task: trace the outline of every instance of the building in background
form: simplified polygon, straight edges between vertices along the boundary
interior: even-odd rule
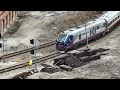
[[[2,33],[4,29],[4,32],[6,32],[6,31],[9,26],[15,19],[19,13],[19,11],[0,11],[0,33]]]

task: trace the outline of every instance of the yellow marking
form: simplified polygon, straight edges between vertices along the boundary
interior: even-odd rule
[[[32,65],[32,60],[29,60],[31,61],[27,64]]]
[[[21,60],[14,60],[11,62],[21,62]]]

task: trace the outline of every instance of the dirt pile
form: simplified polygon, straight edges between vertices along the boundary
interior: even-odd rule
[[[67,57],[63,58],[65,57],[59,59],[55,59],[53,65],[58,65],[56,66],[65,65],[75,68],[79,67],[91,61],[100,59],[101,54],[102,55],[107,55],[101,52],[103,52],[108,50],[110,49],[106,49],[100,48],[99,49],[86,51],[81,51],[83,52],[78,51],[78,53],[72,53],[72,55],[70,54],[68,54],[72,56]]]
[[[61,71],[72,71],[73,68],[70,67],[66,65],[60,65],[59,67],[55,67],[49,66],[51,67],[46,67],[46,66],[39,71],[41,72],[46,72],[50,74]]]
[[[57,72],[61,71],[60,70],[59,68],[51,67],[46,67],[44,69],[43,67],[40,71],[42,72],[46,72],[50,74]]]
[[[15,77],[9,78],[12,79],[24,79],[28,76],[33,75],[33,74],[39,72],[35,69],[32,69],[32,70],[25,72],[19,74],[14,76]]]
[[[72,71],[72,69],[79,67],[88,63],[91,61],[100,59],[101,55],[106,55],[106,53],[101,53],[110,49],[106,49],[100,48],[99,49],[89,50],[91,49],[86,49],[74,52],[76,51],[74,49],[73,53],[67,53],[69,54],[65,56],[60,58],[54,59],[54,61],[53,65],[57,67],[53,67],[51,66],[46,64],[42,64],[42,66],[46,67],[44,68],[43,68],[39,71],[44,72],[46,72],[50,74],[61,71],[65,71],[63,70],[68,71]]]

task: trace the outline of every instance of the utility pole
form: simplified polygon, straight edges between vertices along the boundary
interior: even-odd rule
[[[33,44],[33,48],[35,48],[35,50],[34,49],[33,50],[30,50],[31,53],[32,54],[34,55],[34,59],[33,60],[35,59],[35,69],[37,70],[37,62],[36,62],[36,41],[32,39],[30,41],[31,44]],[[34,54],[35,54],[35,55]]]
[[[5,63],[5,59],[4,54],[5,56],[4,50],[5,46],[4,48],[4,30],[3,28],[3,33],[2,37],[3,43],[3,63]]]
[[[86,28],[86,21],[85,23],[85,27],[86,37],[87,47],[88,49],[88,38],[87,33],[88,35]]]
[[[37,71],[37,67],[36,56],[36,40],[35,42],[35,68]]]
[[[84,14],[84,19],[85,19],[85,33],[86,33],[86,43],[87,43],[87,48],[88,48],[88,36],[87,36],[88,33],[87,33],[86,27],[87,25],[86,25],[86,18],[85,18],[85,14]],[[83,12],[84,13],[84,12]]]

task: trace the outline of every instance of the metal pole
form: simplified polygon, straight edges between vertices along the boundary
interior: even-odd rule
[[[86,22],[85,13],[84,15],[85,23],[85,27],[86,39],[87,49],[88,47],[88,39],[86,27]],[[83,13],[84,13],[84,12],[83,11]]]
[[[87,47],[88,49],[88,39],[86,27],[86,21],[85,23],[85,27],[86,37]]]
[[[4,54],[5,56],[4,49],[4,28],[3,31],[3,39],[2,37],[3,41],[3,63],[5,63],[5,59]]]
[[[8,37],[4,38],[4,55],[7,55],[7,38]],[[7,59],[5,59],[5,62],[7,62]],[[5,36],[5,35],[4,34],[4,36]]]
[[[36,40],[35,43],[35,51],[34,49],[35,55],[35,68],[37,71],[37,67],[36,58]]]

